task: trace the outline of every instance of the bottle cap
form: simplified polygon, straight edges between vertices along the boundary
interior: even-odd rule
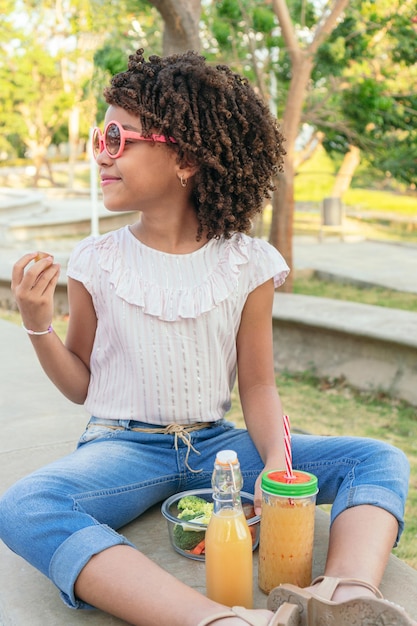
[[[294,478],[288,478],[285,470],[271,470],[263,473],[261,483],[262,490],[269,494],[281,496],[294,497],[305,497],[315,495],[318,491],[318,481],[316,476],[307,472],[297,471],[293,471]]]
[[[226,465],[233,464],[237,462],[237,453],[233,450],[222,450],[217,453],[216,459],[216,463],[218,463],[222,465]]]

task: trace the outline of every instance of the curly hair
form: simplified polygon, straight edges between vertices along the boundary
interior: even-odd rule
[[[147,62],[143,55],[143,48],[129,57],[128,70],[114,76],[103,94],[109,105],[120,106],[140,119],[144,135],[156,132],[175,139],[177,143],[167,143],[177,154],[178,163],[182,166],[190,165],[197,166],[192,193],[199,225],[197,239],[205,232],[208,238],[230,237],[233,232],[249,232],[255,215],[262,210],[264,198],[269,197],[274,188],[273,176],[282,169],[284,151],[284,139],[273,116],[264,102],[258,97],[246,78],[235,73],[226,65],[210,66],[203,57],[191,51],[166,57],[150,56]]]

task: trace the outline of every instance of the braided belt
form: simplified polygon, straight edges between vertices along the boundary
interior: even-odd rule
[[[159,428],[151,427],[134,427],[130,429],[131,431],[155,434],[163,434],[174,435],[174,442],[175,450],[178,450],[178,438],[186,445],[187,449],[185,460],[185,465],[190,472],[197,473],[202,472],[202,469],[194,470],[196,469],[191,468],[188,462],[190,451],[193,450],[198,456],[200,453],[192,444],[190,434],[191,432],[210,427],[211,423],[199,422],[191,425],[182,425],[175,423],[171,423],[164,427]],[[95,423],[93,424],[89,424],[87,428],[101,426],[113,430],[125,430],[124,426],[117,426],[100,423]]]

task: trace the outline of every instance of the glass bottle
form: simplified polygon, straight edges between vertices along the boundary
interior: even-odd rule
[[[232,450],[222,450],[217,454],[212,477],[213,497],[214,509],[206,532],[205,545],[206,583],[207,596],[211,599],[230,607],[237,605],[252,609],[253,603],[253,570],[252,539],[242,507],[240,493],[243,483],[240,467],[236,452]]]

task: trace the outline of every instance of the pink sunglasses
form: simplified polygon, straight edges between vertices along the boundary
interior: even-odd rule
[[[92,138],[92,147],[95,160],[104,149],[108,156],[114,159],[119,158],[122,154],[125,146],[126,140],[147,141],[151,141],[165,143],[177,143],[171,136],[167,139],[164,135],[153,134],[146,138],[138,132],[128,131],[123,128],[119,122],[115,121],[110,121],[106,126],[103,134],[97,126],[93,131]]]

